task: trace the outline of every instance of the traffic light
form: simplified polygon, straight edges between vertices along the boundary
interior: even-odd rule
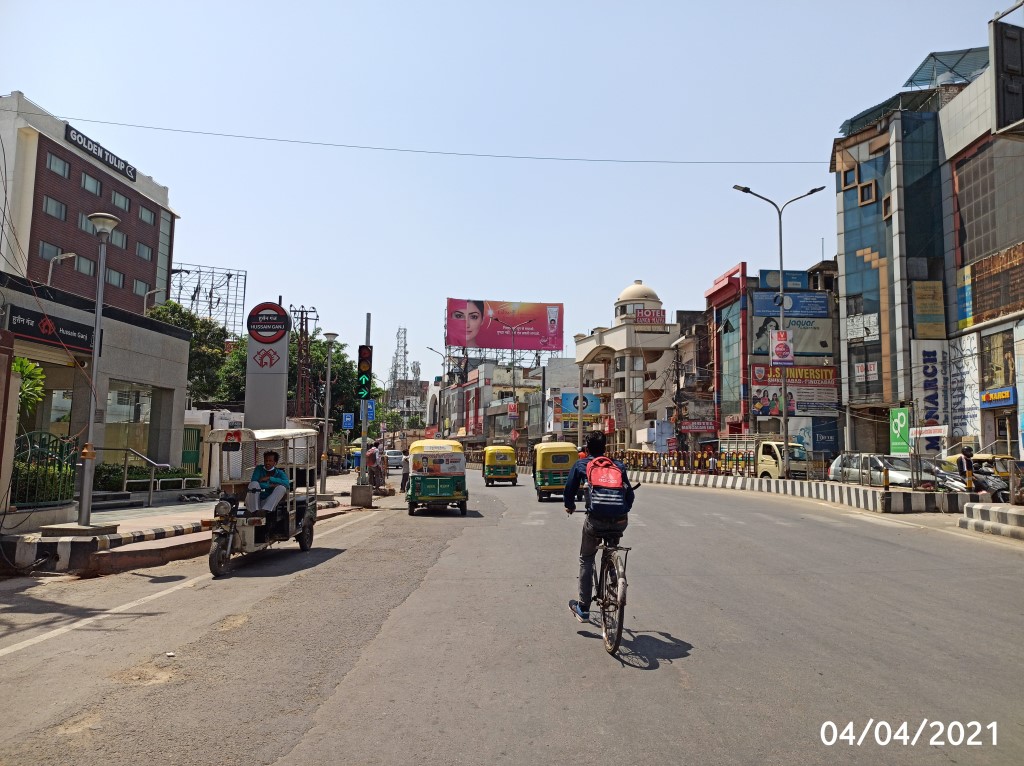
[[[373,347],[370,345],[360,345],[358,349],[357,372],[357,397],[362,400],[367,400],[371,398],[372,376],[372,361]]]

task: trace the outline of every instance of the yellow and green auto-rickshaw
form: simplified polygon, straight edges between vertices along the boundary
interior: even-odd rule
[[[427,439],[414,441],[409,448],[410,458],[410,475],[406,497],[409,515],[413,515],[418,507],[434,510],[441,510],[456,506],[464,517],[467,513],[468,492],[466,482],[466,462],[462,445],[455,440]]]
[[[499,481],[511,482],[513,486],[517,484],[516,450],[509,446],[486,446],[483,451],[483,462],[482,474],[486,485],[490,486]]]
[[[561,495],[568,480],[569,471],[578,459],[578,450],[574,444],[567,442],[548,442],[539,444],[534,447],[533,470],[533,479],[538,501],[543,501],[548,496],[555,494]]]

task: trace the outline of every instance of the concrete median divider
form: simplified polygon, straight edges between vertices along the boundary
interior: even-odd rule
[[[939,512],[960,513],[967,504],[978,500],[979,495],[969,494],[902,491],[896,490],[887,491],[877,488],[836,482],[771,479],[764,479],[731,475],[719,475],[696,473],[642,472],[630,471],[630,477],[633,482],[714,488],[787,495],[820,500],[864,510],[883,513]]]

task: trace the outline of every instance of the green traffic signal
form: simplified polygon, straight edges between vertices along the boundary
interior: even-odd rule
[[[372,364],[372,355],[373,347],[370,345],[360,345],[358,349],[358,357],[357,361],[358,371],[358,382],[357,397],[362,400],[371,399]]]

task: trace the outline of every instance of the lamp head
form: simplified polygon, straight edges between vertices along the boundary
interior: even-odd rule
[[[734,185],[732,188],[738,191],[749,194],[751,191],[749,187],[738,185]]]
[[[333,343],[340,335],[337,333],[329,332],[325,332],[324,335],[325,340],[329,343]]]
[[[825,190],[826,186],[822,186],[814,188],[808,192],[808,195],[820,192],[821,191]]]
[[[94,213],[87,216],[99,235],[109,235],[120,222],[119,218],[110,214],[104,213]]]

